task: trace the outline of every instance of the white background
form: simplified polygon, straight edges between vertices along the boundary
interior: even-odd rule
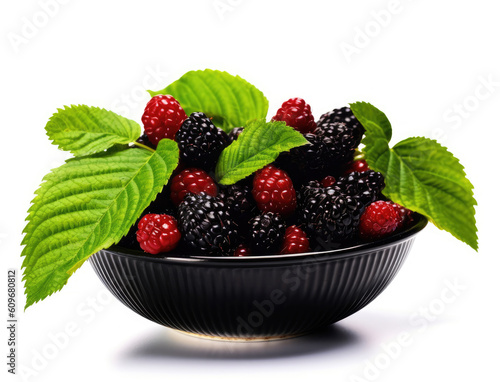
[[[80,103],[108,108],[139,121],[147,99],[145,88],[161,89],[191,69],[217,68],[242,76],[263,91],[270,100],[270,118],[281,103],[291,97],[300,96],[312,105],[314,116],[354,101],[369,101],[386,112],[394,127],[394,142],[418,134],[436,138],[459,157],[475,187],[480,244],[479,254],[431,225],[420,234],[405,265],[389,288],[372,304],[323,333],[287,341],[248,344],[211,342],[183,336],[139,317],[111,297],[86,263],[60,292],[19,314],[18,370],[32,371],[24,377],[7,375],[8,380],[64,381],[105,380],[252,380],[397,381],[456,381],[491,380],[498,372],[498,274],[500,267],[498,248],[498,162],[496,150],[499,139],[500,63],[498,8],[493,0],[459,1],[404,0],[324,1],[281,1],[247,0],[165,1],[29,0],[20,2],[2,2],[0,13],[2,59],[0,63],[2,140],[0,151],[2,171],[0,238],[2,273],[0,289],[6,287],[6,268],[20,269],[21,234],[29,203],[44,174],[68,157],[48,142],[43,127],[58,106]],[[68,341],[61,341],[68,326],[73,335]],[[6,340],[0,341],[2,357],[7,351]],[[1,372],[4,381],[7,367],[2,360]],[[402,334],[407,340],[395,345]]]

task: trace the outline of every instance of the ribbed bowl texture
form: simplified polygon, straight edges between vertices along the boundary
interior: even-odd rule
[[[158,257],[114,246],[93,255],[89,260],[98,276],[115,297],[132,310],[144,317],[164,326],[192,334],[230,340],[258,340],[286,338],[304,334],[339,321],[358,311],[376,298],[391,282],[405,261],[416,234],[426,226],[427,220],[419,214],[410,228],[384,240],[331,251],[291,255],[250,256],[246,257],[206,257],[193,255],[188,257]]]

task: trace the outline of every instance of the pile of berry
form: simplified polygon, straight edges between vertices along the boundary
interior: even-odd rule
[[[272,119],[282,121],[302,133],[309,143],[280,154],[276,161],[247,178],[231,186],[219,186],[214,179],[213,172],[218,158],[224,148],[237,139],[243,128],[237,127],[228,134],[216,127],[206,115],[200,112],[193,113],[188,117],[178,102],[170,95],[159,95],[152,98],[147,105],[142,119],[145,134],[137,141],[154,148],[162,138],[168,138],[177,141],[180,152],[180,162],[169,183],[145,211],[137,223],[121,241],[121,245],[141,248],[152,255],[175,249],[179,253],[218,256],[241,256],[275,254],[288,254],[335,249],[362,241],[376,240],[400,230],[412,220],[412,212],[386,199],[381,193],[385,183],[381,173],[370,170],[364,160],[353,160],[365,130],[348,107],[328,111],[315,121],[310,107],[303,99],[293,98],[285,102]]]

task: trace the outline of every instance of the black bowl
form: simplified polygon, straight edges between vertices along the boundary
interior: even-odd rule
[[[98,276],[115,297],[131,309],[146,318],[160,324],[186,333],[217,338],[236,340],[275,339],[297,336],[337,322],[361,309],[378,296],[392,280],[402,265],[410,249],[416,234],[426,226],[427,220],[418,214],[413,223],[405,230],[386,239],[332,251],[286,255],[235,257],[159,257],[115,246],[92,255],[90,261]]]

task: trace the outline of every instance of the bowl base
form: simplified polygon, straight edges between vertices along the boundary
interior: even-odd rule
[[[298,337],[306,335],[311,332],[298,333],[296,334],[286,335],[268,336],[243,338],[241,337],[217,336],[209,335],[202,334],[189,332],[176,329],[171,329],[179,333],[193,337],[208,340],[220,341],[235,342],[260,342],[273,341],[284,340]]]

